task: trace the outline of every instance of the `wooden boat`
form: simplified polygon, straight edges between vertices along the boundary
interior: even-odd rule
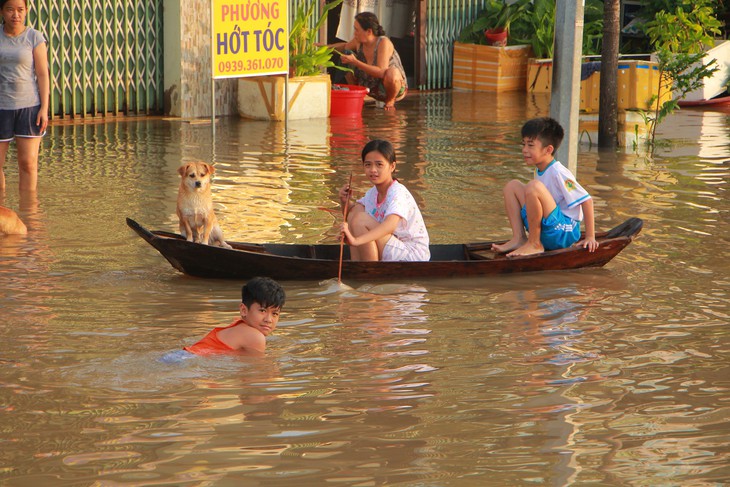
[[[493,242],[482,242],[462,244],[431,244],[431,260],[426,262],[369,262],[349,261],[349,252],[346,245],[342,273],[343,278],[355,280],[389,280],[409,278],[441,278],[571,269],[603,266],[625,248],[641,230],[644,221],[637,218],[631,218],[609,231],[598,234],[599,248],[594,252],[576,247],[551,251],[529,256],[507,257],[489,250]],[[142,238],[156,249],[179,271],[196,277],[245,279],[256,276],[265,276],[280,280],[322,280],[338,277],[340,244],[258,244],[227,242],[234,248],[228,249],[189,242],[180,235],[163,231],[150,231],[128,217],[127,224]]]

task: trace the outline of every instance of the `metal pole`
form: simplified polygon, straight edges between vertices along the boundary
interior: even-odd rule
[[[288,93],[289,89],[289,76],[288,71],[285,76],[284,93],[284,106],[285,128],[285,137],[288,133],[288,122],[289,116],[288,118],[289,106],[289,97]]]
[[[211,36],[210,34],[211,50],[211,119],[212,147],[215,147],[215,112],[216,114],[215,78],[214,74],[215,72],[213,64],[215,58],[213,54],[214,46],[213,32],[214,14],[215,7],[214,0],[211,0],[210,5],[210,28]]]
[[[211,116],[212,136],[212,141],[214,147],[215,145],[215,136],[216,114],[215,91],[215,78],[211,78]]]
[[[555,42],[550,111],[551,116],[557,120],[563,127],[565,131],[565,137],[555,157],[559,160],[575,174],[577,170],[577,158],[579,127],[580,93],[580,75],[582,48],[584,0],[558,0],[556,7]]]
[[[114,51],[113,67],[114,65],[113,76],[113,86],[111,89],[111,96],[113,96],[114,115],[117,116],[120,110],[119,105],[121,79],[120,68],[119,52],[118,37],[116,33],[112,36]],[[113,10],[113,21],[114,29],[119,28],[118,10],[115,3]]]
[[[289,79],[291,72],[291,58],[290,60],[291,52],[287,51],[292,47],[288,44],[286,57],[287,63],[285,67],[284,98],[284,118],[285,123],[284,132],[284,138],[283,142],[284,150],[284,167],[288,173],[288,162],[290,158],[290,152],[288,132],[289,126],[288,122],[289,102],[288,88],[289,86]],[[291,35],[292,21],[292,3],[290,0],[286,0],[287,10],[287,38]]]

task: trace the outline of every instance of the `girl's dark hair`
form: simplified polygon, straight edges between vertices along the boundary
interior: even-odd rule
[[[364,30],[372,29],[373,34],[378,37],[386,35],[383,28],[380,24],[378,19],[376,15],[370,12],[362,12],[355,15],[355,20],[359,23],[360,27]]]
[[[384,140],[378,139],[374,139],[367,143],[362,150],[361,155],[361,159],[364,163],[366,155],[371,152],[376,151],[383,155],[383,156],[388,162],[392,163],[396,162],[396,157],[395,150],[393,146],[390,142]]]
[[[255,301],[263,308],[275,307],[276,308],[282,308],[285,302],[285,293],[282,287],[275,281],[266,277],[255,277],[248,281],[242,288],[242,302],[246,307],[250,307]]]

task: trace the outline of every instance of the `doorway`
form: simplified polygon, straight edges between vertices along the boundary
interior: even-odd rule
[[[401,59],[406,75],[409,88],[414,89],[421,83],[419,66],[423,65],[418,62],[419,50],[417,49],[420,26],[417,20],[420,16],[420,5],[422,0],[344,0],[344,2],[329,12],[327,20],[327,43],[332,43],[350,40],[355,13],[362,11],[385,12],[378,17],[385,30],[385,35],[390,38]],[[344,83],[344,73],[337,70],[329,70],[334,83]],[[343,6],[349,17],[349,21],[342,18]],[[378,8],[381,1],[384,5],[387,1],[388,8]],[[338,37],[338,32],[341,36],[345,32],[344,38]],[[388,17],[379,18],[383,15]]]

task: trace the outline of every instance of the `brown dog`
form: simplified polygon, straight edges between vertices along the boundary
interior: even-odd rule
[[[177,202],[177,214],[179,218],[179,225],[180,233],[189,241],[208,244],[227,248],[231,248],[224,240],[222,231],[218,223],[214,212],[211,191],[211,178],[215,171],[212,165],[202,162],[183,164],[178,170],[181,177]]]
[[[8,208],[0,206],[0,234],[18,234],[22,235],[27,234],[27,227],[25,225],[14,211]]]

